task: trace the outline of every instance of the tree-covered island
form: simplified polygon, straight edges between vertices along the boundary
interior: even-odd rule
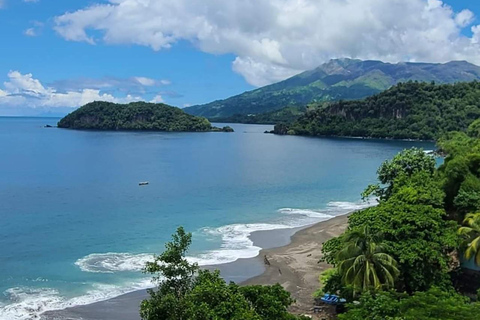
[[[233,132],[233,128],[227,127],[221,128],[213,127],[206,118],[189,115],[182,110],[165,104],[161,104],[142,102],[134,102],[127,104],[119,104],[108,102],[96,101],[83,106],[61,119],[58,124],[58,128],[79,129],[104,130],[135,130],[156,131],[179,132],[203,132],[214,131]]]

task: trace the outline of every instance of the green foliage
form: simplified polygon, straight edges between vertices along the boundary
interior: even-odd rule
[[[436,162],[432,156],[428,155],[421,149],[415,148],[410,148],[412,149],[405,150],[396,155],[392,160],[385,161],[379,168],[377,172],[379,182],[384,186],[383,188],[379,185],[369,185],[362,195],[364,199],[367,198],[373,194],[374,195],[382,200],[386,200],[391,194],[394,187],[394,181],[403,175],[403,180],[407,180],[413,175],[420,172],[430,181],[428,175],[432,176],[435,171]]]
[[[467,135],[473,138],[480,138],[480,119],[478,119],[471,123],[467,130]]]
[[[381,242],[381,238],[379,234],[373,234],[368,226],[364,226],[360,229],[352,230],[346,233],[344,240],[343,248],[337,253],[338,272],[341,276],[342,283],[346,286],[352,286],[354,293],[370,290],[379,290],[393,287],[395,280],[399,273],[397,266],[397,262],[389,255],[385,253],[385,249]]]
[[[249,302],[242,293],[239,287],[233,283],[227,284],[220,276],[218,271],[212,272],[205,270],[201,270],[195,280],[193,287],[185,296],[184,310],[184,314],[181,319],[194,319],[198,320],[209,319],[225,319],[238,320],[247,319],[258,320],[262,319],[255,311]],[[159,320],[164,318],[156,318]]]
[[[210,119],[236,116],[229,120],[246,121],[250,123],[271,123],[272,119],[282,117],[282,115],[260,115],[288,107],[304,106],[310,103],[321,103],[331,101],[359,99],[373,95],[387,89],[401,81],[415,80],[428,82],[435,81],[439,83],[450,83],[480,79],[480,68],[465,62],[453,62],[445,64],[418,64],[412,63],[390,64],[377,61],[366,61],[346,59],[336,59],[324,64],[313,70],[307,71],[286,80],[251,91],[223,100],[214,101],[208,104],[189,107],[184,110],[190,114],[207,117]],[[404,99],[399,101],[399,106],[409,102]],[[285,118],[275,122],[277,123],[284,122]],[[426,134],[430,131],[425,127]],[[288,110],[285,114],[291,114]]]
[[[354,213],[350,218],[349,228],[356,228],[368,225],[375,232],[379,232],[383,234],[386,251],[397,261],[400,272],[398,286],[410,292],[427,289],[434,285],[443,286],[449,283],[447,273],[450,259],[448,255],[457,245],[457,237],[455,233],[456,223],[443,220],[445,213],[443,209],[435,209],[431,205],[417,204],[408,204],[393,198],[375,207],[367,209],[361,212]]]
[[[430,170],[430,166],[426,166],[422,171],[415,170],[410,176],[403,171],[391,182],[390,187],[389,197],[377,206],[353,213],[349,218],[349,230],[356,230],[368,226],[371,232],[382,234],[385,252],[398,262],[399,276],[396,284],[397,288],[411,292],[428,289],[432,286],[449,287],[449,281],[448,272],[450,259],[449,254],[458,246],[459,240],[456,234],[456,223],[452,221],[445,221],[446,213],[443,207],[443,199],[445,195],[441,189],[442,185]],[[323,250],[325,259],[337,266],[339,262],[337,256],[345,240],[344,235],[340,238],[332,239],[325,243]],[[389,180],[394,178],[389,175]]]
[[[232,116],[219,118],[220,117],[210,117],[211,120],[220,123],[235,123],[258,124],[271,124],[288,123],[292,123],[295,121],[309,109],[311,108],[304,106],[289,106],[282,109],[264,113],[252,114],[236,114]]]
[[[76,110],[60,120],[57,126],[61,128],[80,129],[113,130],[141,130],[164,131],[209,131],[213,128],[207,119],[193,116],[186,113],[183,110],[163,104],[158,104],[141,102],[137,102],[126,104],[118,104],[107,102],[96,101],[88,104]]]
[[[192,264],[187,261],[185,256],[191,243],[191,233],[186,233],[181,226],[172,237],[172,241],[166,244],[166,249],[160,256],[155,256],[154,261],[146,264],[145,271],[154,275],[154,280],[157,284],[158,288],[148,290],[150,298],[141,302],[140,310],[141,318],[145,320],[234,320],[294,320],[300,318],[288,313],[287,308],[294,302],[289,293],[279,285],[269,286],[247,286],[241,287],[233,283],[227,284],[220,276],[219,271],[200,270],[197,264]]]
[[[345,235],[344,234],[337,237],[335,237],[330,239],[323,243],[322,248],[322,259],[318,262],[326,262],[329,264],[335,265],[337,261],[336,258],[339,251],[343,248]]]
[[[199,269],[197,264],[190,264],[185,257],[187,251],[191,243],[191,234],[187,232],[180,226],[172,237],[172,241],[165,245],[165,250],[160,256],[155,256],[153,262],[147,262],[145,267],[144,272],[154,275],[153,279],[158,285],[157,290],[149,289],[150,299],[142,301],[140,313],[142,319],[149,320],[163,319],[168,320],[180,319],[184,318],[185,306],[185,295],[190,292],[195,280],[194,275]]]
[[[336,268],[331,268],[322,272],[319,277],[319,282],[321,287],[312,295],[315,297],[320,297],[327,293],[338,293],[344,290],[344,286],[342,284],[342,277]],[[341,294],[342,297],[345,297],[345,294]]]
[[[260,319],[283,320],[298,319],[298,317],[292,315],[287,312],[287,309],[294,301],[289,294],[281,285],[277,284],[272,286],[263,286],[259,285],[249,286],[244,286],[239,288],[240,291],[245,298],[251,305]],[[242,319],[248,319],[247,317]]]
[[[443,152],[447,154],[444,164],[438,169],[443,182],[446,195],[445,199],[446,209],[450,212],[455,212],[461,219],[465,213],[480,210],[480,139],[476,138],[472,138],[463,133],[452,133],[439,140],[438,144]]]
[[[480,117],[480,83],[475,81],[468,83],[461,83],[438,85],[430,83],[411,82],[401,83],[381,93],[363,100],[347,101],[339,101],[326,106],[307,112],[288,128],[300,135],[325,136],[351,136],[381,138],[408,139],[417,139],[430,140],[439,138],[443,134],[452,131],[466,131],[471,124],[470,133],[474,135],[479,125],[472,123]]]
[[[463,226],[458,229],[458,233],[462,236],[464,240],[463,244],[464,254],[465,259],[469,260],[473,258],[477,266],[480,266],[480,212],[473,214],[467,214],[463,222]]]
[[[339,320],[433,320],[477,320],[480,313],[480,304],[476,303],[470,303],[468,298],[462,296],[454,292],[443,291],[438,288],[433,288],[425,292],[416,292],[412,297],[402,294],[398,294],[390,292],[384,292],[374,295],[368,292],[364,293],[361,298],[359,304],[350,304],[346,313],[339,315]]]

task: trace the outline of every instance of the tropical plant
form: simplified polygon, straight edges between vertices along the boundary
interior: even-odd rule
[[[366,319],[373,320],[436,320],[440,319],[445,320],[477,320],[480,310],[480,303],[471,303],[470,299],[459,294],[453,291],[445,291],[434,287],[424,292],[417,292],[413,295],[409,296],[403,293],[389,292],[381,292],[373,294],[370,292],[363,293],[359,300],[359,304],[349,304],[346,313],[339,315],[338,319],[345,320],[362,320]]]
[[[471,213],[466,215],[463,222],[464,226],[460,227],[458,230],[459,234],[465,237],[464,245],[465,247],[464,255],[465,259],[469,260],[474,258],[475,265],[480,266],[480,212],[478,213]]]
[[[361,229],[354,230],[346,234],[344,248],[339,252],[337,258],[338,262],[338,270],[342,278],[343,285],[351,285],[356,292],[366,291],[371,289],[378,290],[384,288],[390,288],[394,286],[395,279],[399,273],[395,259],[385,252],[385,248],[381,243],[381,235],[370,233],[370,228],[366,226]]]
[[[377,174],[380,184],[370,185],[367,188],[361,195],[364,199],[373,195],[377,197],[381,200],[387,200],[390,196],[394,187],[394,181],[402,176],[408,178],[417,173],[422,172],[426,175],[432,176],[435,171],[435,167],[436,163],[434,157],[425,153],[422,149],[416,148],[410,148],[412,149],[407,149],[394,156],[393,159],[385,161],[377,170]]]
[[[158,284],[157,289],[149,289],[150,298],[141,302],[140,315],[143,320],[241,320],[245,319],[254,320],[297,320],[305,318],[293,315],[288,312],[288,307],[294,302],[289,293],[279,284],[271,286],[239,286],[232,282],[228,284],[221,277],[219,271],[200,270],[197,264],[189,262],[185,256],[191,243],[191,234],[187,232],[180,226],[172,237],[172,241],[166,244],[166,250],[160,255],[155,257],[154,261],[147,263],[144,271],[154,275],[154,281]]]

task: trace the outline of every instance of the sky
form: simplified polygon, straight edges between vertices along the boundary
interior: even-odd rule
[[[123,103],[138,101],[162,102],[182,108],[224,98],[285,79],[306,70],[312,69],[332,58],[344,58],[373,59],[388,62],[411,61],[444,63],[453,60],[465,60],[480,65],[480,1],[472,0],[193,0],[67,0],[0,0],[0,116],[29,116],[62,115],[91,101],[102,100]]]

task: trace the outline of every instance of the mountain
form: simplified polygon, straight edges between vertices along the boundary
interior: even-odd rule
[[[411,81],[406,83],[401,83],[381,93],[362,100],[333,102],[308,111],[291,125],[276,125],[273,133],[282,134],[320,136],[348,136],[403,139],[420,139],[429,140],[438,138],[443,134],[450,131],[465,131],[476,120],[480,118],[480,82],[475,81],[468,83],[445,84],[441,85]]]
[[[443,64],[421,63],[404,63],[392,64],[379,61],[367,61],[348,59],[334,59],[313,70],[307,71],[283,81],[251,91],[223,100],[219,100],[207,104],[188,107],[183,110],[193,115],[202,116],[210,119],[230,117],[236,115],[254,115],[274,111],[290,106],[303,106],[313,102],[317,103],[331,101],[361,99],[381,92],[400,82],[415,80],[426,82],[449,83],[466,82],[480,79],[480,67],[464,61],[454,61]]]
[[[109,102],[94,101],[78,109],[61,119],[58,124],[58,128],[81,129],[110,130],[139,130],[162,131],[189,131],[193,132],[214,131],[234,131],[228,127],[222,129],[213,127],[206,118],[193,116],[186,113],[181,109],[163,104],[158,104],[142,102],[135,102],[127,104],[117,104]]]

